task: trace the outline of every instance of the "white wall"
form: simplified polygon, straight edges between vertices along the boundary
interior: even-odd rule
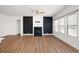
[[[41,26],[42,28],[43,24],[43,16],[33,16],[33,27],[40,27]],[[36,23],[36,21],[40,21],[40,23]]]
[[[0,37],[2,37],[2,30],[3,26],[1,25],[3,25],[2,16],[1,14],[0,17]]]
[[[21,36],[24,35],[23,32],[23,17],[21,15],[20,19],[21,23],[20,27],[21,25],[20,29],[21,27]]]
[[[34,33],[34,27],[42,27],[42,35],[43,33],[43,16],[33,16],[33,35]],[[37,23],[35,22],[39,21],[39,23]]]
[[[55,32],[57,31],[53,30],[54,35],[65,42],[69,44],[77,49],[79,49],[79,28],[78,30],[78,38],[76,38],[69,36],[65,34],[59,33],[61,32]],[[65,8],[58,13],[53,17],[55,19],[62,16],[74,11],[78,9],[79,9],[79,6],[69,6]],[[78,20],[78,29],[79,27],[79,18]],[[78,12],[78,19],[79,17],[79,10]],[[54,28],[54,27],[53,26],[53,28]]]
[[[0,15],[0,37],[2,37],[8,35],[14,35],[18,34],[17,23],[17,21],[18,17],[8,16],[4,15]]]

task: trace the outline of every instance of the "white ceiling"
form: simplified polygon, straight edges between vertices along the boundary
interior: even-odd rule
[[[46,13],[42,15],[45,16],[51,16],[58,12],[60,10],[65,6],[63,5],[0,5],[0,14],[3,14],[13,16],[33,16],[34,14],[32,10],[36,10],[37,9],[41,11],[44,11]]]

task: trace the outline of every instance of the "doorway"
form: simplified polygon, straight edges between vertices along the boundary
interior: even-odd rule
[[[20,19],[18,20],[17,21],[17,35],[20,35],[21,33],[21,25],[20,27],[21,23]]]

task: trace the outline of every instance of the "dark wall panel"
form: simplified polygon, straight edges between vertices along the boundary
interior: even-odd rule
[[[52,17],[43,17],[43,25],[44,29],[43,27],[44,34],[49,33],[51,34],[52,32],[52,25],[53,21],[52,23]]]
[[[32,34],[33,32],[33,17],[31,16],[24,16],[23,19],[23,33],[26,34]]]

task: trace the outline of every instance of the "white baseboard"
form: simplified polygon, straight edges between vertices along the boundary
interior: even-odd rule
[[[33,34],[24,34],[20,36],[27,35],[35,35]]]
[[[52,34],[41,34],[44,35],[54,35]]]
[[[23,34],[20,36],[27,35],[35,35],[33,34]],[[52,34],[41,34],[44,35],[54,35]]]

